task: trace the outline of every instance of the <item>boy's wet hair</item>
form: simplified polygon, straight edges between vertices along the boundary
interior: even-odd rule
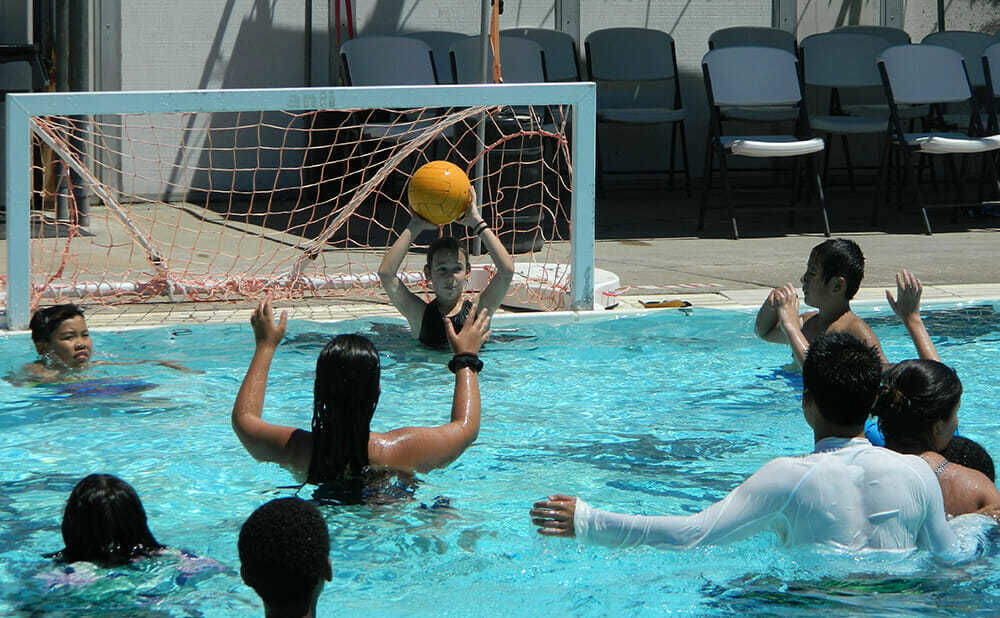
[[[432,268],[434,255],[441,251],[454,251],[465,258],[466,271],[472,269],[468,252],[459,243],[457,238],[450,236],[446,236],[434,240],[429,246],[427,252],[426,264],[427,268]]]
[[[995,482],[995,469],[993,460],[985,448],[973,440],[962,436],[954,436],[945,448],[940,453],[947,460],[979,471],[989,478],[991,482]]]
[[[812,397],[820,414],[830,422],[844,426],[858,426],[863,424],[868,417],[879,390],[881,375],[881,363],[875,351],[853,335],[841,332],[824,333],[812,342],[808,350],[803,367],[804,394]]]
[[[329,581],[332,576],[329,560],[330,542],[326,523],[315,505],[295,497],[272,500],[259,507],[246,521],[241,528],[238,540],[238,550],[241,566],[241,575],[245,583],[254,589],[269,608],[282,610],[282,615],[303,616],[309,611],[313,591],[321,581]]]
[[[885,372],[879,396],[873,409],[873,414],[879,418],[879,427],[888,441],[909,450],[931,450],[934,444],[933,427],[936,422],[949,419],[959,404],[963,390],[962,383],[954,370],[938,361],[926,359],[910,359],[898,363]]]
[[[65,320],[84,315],[81,307],[71,303],[67,303],[44,308],[36,311],[31,318],[29,326],[31,330],[32,340],[36,343],[49,343],[52,334],[59,326]]]
[[[112,566],[126,564],[137,558],[150,555],[163,548],[149,531],[146,514],[137,493],[128,483],[114,476],[105,474],[91,474],[76,484],[67,501],[61,527],[65,548],[49,556],[67,563],[86,561],[105,566]]]
[[[811,256],[822,271],[825,285],[831,278],[839,276],[844,278],[846,283],[845,296],[848,300],[852,299],[858,290],[864,275],[865,260],[860,247],[853,240],[837,238],[827,240],[812,249]]]

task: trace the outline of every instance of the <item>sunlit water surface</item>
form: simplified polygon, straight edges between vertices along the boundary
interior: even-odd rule
[[[451,467],[423,475],[411,499],[378,506],[321,507],[331,529],[333,578],[320,599],[320,615],[499,615],[728,614],[734,612],[813,615],[818,611],[861,613],[991,614],[1000,609],[1000,560],[993,557],[960,567],[943,567],[921,552],[892,556],[851,556],[782,547],[767,533],[732,545],[677,552],[640,548],[612,550],[537,536],[526,517],[531,501],[555,490],[585,497],[593,506],[637,513],[692,513],[719,499],[770,458],[811,451],[811,434],[800,413],[801,378],[780,369],[791,360],[788,348],[762,343],[752,336],[753,313],[698,309],[563,323],[528,319],[500,324],[483,353],[483,421],[478,441]],[[94,333],[97,358],[173,359],[206,373],[192,376],[152,365],[118,366],[92,370],[106,381],[84,389],[0,386],[0,613],[73,613],[118,610],[124,615],[216,616],[261,613],[259,599],[240,581],[236,541],[240,525],[257,506],[272,498],[294,494],[292,476],[276,466],[255,464],[232,433],[228,414],[254,348],[249,324]],[[323,344],[334,334],[360,331],[372,338],[381,353],[383,391],[372,429],[446,422],[454,380],[445,367],[449,354],[419,348],[398,323],[361,321],[332,324],[292,322],[273,364],[264,412],[269,422],[309,427],[314,362]],[[219,561],[221,568],[191,575],[162,559],[116,570],[94,584],[52,587],[53,564],[40,555],[62,548],[59,525],[65,500],[77,480],[92,472],[116,473],[134,486],[144,501],[152,530],[162,543]],[[941,355],[964,379],[960,432],[1000,454],[995,376],[1000,357],[1000,313],[989,303],[938,308],[925,318]],[[865,313],[891,360],[914,356],[903,327],[884,310]],[[4,374],[34,359],[28,336],[5,337]]]

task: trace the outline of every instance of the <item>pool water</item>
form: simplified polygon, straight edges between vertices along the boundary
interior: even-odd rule
[[[484,352],[482,428],[477,442],[449,468],[424,474],[411,499],[387,505],[322,507],[331,532],[333,579],[320,598],[319,615],[496,615],[729,614],[734,612],[812,615],[818,610],[855,613],[990,614],[1000,609],[1000,559],[992,557],[961,567],[941,567],[923,552],[858,557],[780,546],[767,534],[726,546],[673,552],[642,548],[614,550],[537,536],[527,517],[529,504],[550,492],[577,494],[596,507],[645,514],[696,512],[717,500],[772,457],[809,452],[813,441],[799,409],[800,378],[781,369],[791,358],[787,347],[762,343],[751,335],[754,312],[696,309],[573,321],[569,318],[499,320]],[[99,610],[131,615],[220,616],[262,613],[259,599],[239,580],[236,541],[241,522],[264,501],[296,492],[291,476],[277,466],[254,463],[231,431],[229,411],[254,349],[250,324],[93,333],[96,359],[122,357],[175,360],[206,373],[195,376],[152,365],[95,367],[92,377],[121,388],[0,387],[0,614],[71,614]],[[272,367],[264,413],[269,422],[309,427],[314,359],[333,334],[362,331],[372,338],[381,353],[384,387],[372,429],[445,423],[449,415],[453,378],[444,366],[451,355],[418,347],[398,322],[291,323]],[[117,474],[138,489],[159,542],[216,560],[222,567],[193,577],[179,574],[175,565],[153,561],[118,570],[104,583],[50,588],[53,564],[40,555],[62,548],[59,526],[65,499],[78,479],[94,471]],[[1000,362],[1000,313],[992,303],[937,308],[925,318],[943,359],[957,369],[965,384],[959,431],[1000,454],[994,367]],[[915,356],[904,329],[885,309],[865,312],[891,361]],[[6,336],[0,372],[7,373],[34,359],[28,336]]]

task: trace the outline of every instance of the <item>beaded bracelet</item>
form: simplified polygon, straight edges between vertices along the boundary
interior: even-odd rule
[[[463,353],[461,354],[456,354],[448,364],[448,367],[451,372],[455,373],[462,368],[469,368],[474,372],[478,374],[483,369],[483,363],[476,354]]]

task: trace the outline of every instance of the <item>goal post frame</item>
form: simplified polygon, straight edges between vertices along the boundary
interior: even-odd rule
[[[68,116],[134,114],[236,112],[304,109],[367,109],[386,108],[572,105],[572,172],[573,176],[570,221],[572,310],[593,310],[594,296],[596,130],[596,85],[590,81],[577,83],[296,88],[160,91],[8,94],[6,98],[7,258],[6,313],[8,330],[26,329],[30,318],[30,290],[31,118],[37,116]]]

